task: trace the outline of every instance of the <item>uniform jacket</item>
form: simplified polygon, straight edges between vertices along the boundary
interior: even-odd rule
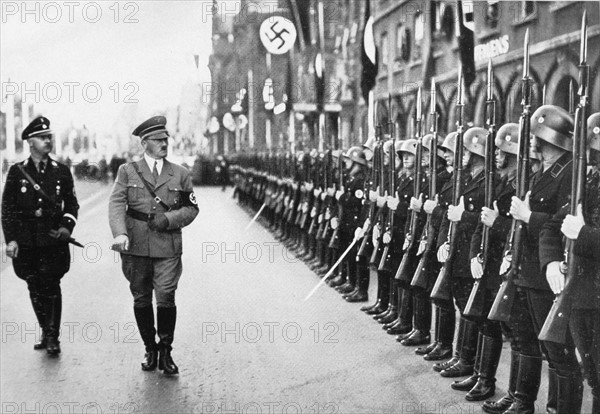
[[[573,308],[584,309],[600,309],[600,172],[593,175],[589,175],[586,185],[586,199],[584,203],[584,220],[586,224],[581,230],[574,247],[575,253],[578,257],[578,269],[571,293]],[[564,260],[564,238],[560,229],[564,218],[569,211],[569,206],[564,206],[554,217],[543,226],[540,235],[540,243],[539,247],[541,268],[544,275],[546,266],[551,262]]]
[[[462,194],[464,201],[465,208],[460,221],[456,223],[458,225],[457,232],[457,237],[454,254],[450,261],[452,277],[468,278],[472,277],[470,270],[470,253],[471,239],[479,222],[481,210],[484,204],[485,193],[484,184],[485,175],[483,170],[476,176],[471,178],[470,172],[468,170],[464,172],[465,178],[465,183]],[[443,243],[447,240],[450,227],[450,222],[446,216],[442,222],[439,235]]]
[[[79,207],[75,193],[72,175],[68,167],[50,158],[47,162],[44,175],[38,172],[33,160],[31,158],[19,163],[52,201],[47,201],[37,192],[16,165],[11,166],[8,172],[2,200],[2,224],[6,242],[15,241],[21,246],[56,246],[66,243],[49,236],[50,230],[66,227],[71,233],[76,223]]]
[[[453,192],[453,173],[447,172],[448,176],[446,181],[442,184],[441,188],[438,192],[438,205],[434,209],[432,213],[432,225],[436,228],[438,236],[436,242],[437,244],[435,251],[446,241],[447,234],[444,238],[439,237],[439,232],[441,228],[442,221],[446,218],[448,207],[452,202]]]
[[[113,237],[124,234],[128,236],[130,241],[130,246],[126,254],[151,257],[174,257],[182,254],[182,238],[181,229],[191,223],[198,213],[190,175],[188,170],[165,159],[160,175],[154,187],[155,193],[173,210],[167,211],[153,199],[145,185],[136,172],[132,162],[121,166],[110,197],[109,208],[109,219]],[[147,222],[135,219],[125,214],[129,208],[145,214],[152,213],[164,213],[168,220],[169,224],[167,231],[161,232],[150,230]],[[153,186],[154,179],[150,170],[144,159],[136,162],[145,180]]]
[[[529,223],[526,227],[526,235],[521,258],[521,268],[515,281],[516,285],[537,289],[551,290],[545,276],[545,271],[540,270],[539,245],[540,231],[543,225],[547,222],[564,206],[569,202],[571,188],[572,166],[572,153],[565,153],[549,168],[545,171],[540,170],[533,175],[530,184],[531,193],[530,200],[530,207],[532,212]]]
[[[508,181],[508,177],[503,177],[495,188],[495,200],[498,206],[499,215],[494,222],[489,234],[489,245],[488,249],[489,255],[486,267],[486,288],[493,290],[497,290],[501,282],[499,272],[504,253],[503,248],[512,223],[512,218],[509,213],[512,197],[515,193],[516,189],[516,181],[514,178]],[[484,226],[480,220],[471,240],[470,255],[470,259],[477,257],[481,250],[481,241]]]
[[[364,198],[365,172],[361,170],[355,175],[349,175],[346,184],[344,188],[345,192],[340,196],[339,203],[341,207],[341,214],[340,221],[341,229],[344,233],[353,234],[355,229],[364,223],[359,222],[359,218],[362,206],[362,202]]]

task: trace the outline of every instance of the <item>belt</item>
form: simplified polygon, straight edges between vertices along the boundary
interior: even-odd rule
[[[147,213],[143,213],[134,209],[128,208],[126,214],[136,220],[147,222],[150,220],[151,215]]]

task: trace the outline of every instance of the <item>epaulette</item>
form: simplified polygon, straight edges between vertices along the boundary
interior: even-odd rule
[[[562,164],[560,160],[555,163],[550,171],[552,178],[555,178],[562,173],[563,170],[572,163],[572,159],[569,159],[566,163]]]

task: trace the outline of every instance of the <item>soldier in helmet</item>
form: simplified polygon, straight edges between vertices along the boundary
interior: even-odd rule
[[[469,129],[464,133],[463,140],[464,153],[462,163],[466,170],[461,196],[457,205],[448,206],[447,218],[443,220],[438,241],[446,240],[450,222],[457,227],[458,234],[454,254],[450,262],[446,262],[448,257],[447,243],[443,243],[438,250],[438,258],[440,262],[445,262],[447,269],[450,273],[451,293],[459,312],[463,315],[473,284],[473,280],[470,273],[470,241],[479,220],[480,212],[484,204],[485,186],[484,178],[485,142],[487,130],[479,127],[474,127]],[[439,374],[445,377],[456,377],[473,374],[478,338],[478,325],[473,321],[461,316],[459,323],[458,345],[455,353],[455,357],[446,364]],[[461,390],[470,389],[474,384],[456,381],[452,384],[452,388]]]
[[[340,247],[340,251],[345,251],[352,241],[353,241],[355,230],[359,225],[359,216],[364,196],[363,190],[366,177],[366,170],[368,166],[364,150],[361,147],[355,146],[348,149],[343,155],[346,179],[344,185],[336,192],[336,198],[340,207],[340,213],[338,218],[332,218],[332,225],[339,227]],[[346,268],[346,282],[336,289],[343,294],[349,294],[354,291],[357,284],[356,255],[358,247],[356,243],[344,259],[344,265]],[[363,277],[361,281],[363,285],[360,289],[366,297],[365,281]]]
[[[171,355],[177,316],[175,294],[182,271],[182,228],[190,224],[198,214],[197,204],[188,170],[167,160],[167,141],[169,136],[166,126],[166,117],[155,116],[140,124],[133,132],[133,136],[139,136],[144,150],[143,158],[139,161],[121,165],[109,201],[109,221],[114,239],[112,248],[121,253],[122,269],[133,297],[134,314],[146,351],[141,367],[145,372],[158,368],[166,374],[178,374],[178,368]],[[156,329],[153,306],[153,292],[156,299]],[[160,340],[156,344],[156,334]]]
[[[436,255],[437,251],[437,245],[441,245],[439,231],[452,199],[452,174],[454,162],[454,155],[457,132],[451,132],[444,140],[441,146],[443,153],[442,155],[446,163],[445,169],[440,172],[440,176],[444,182],[433,200],[427,199],[423,204],[423,209],[427,214],[431,214],[432,228],[436,231],[431,240],[431,254]],[[426,361],[437,361],[447,359],[452,355],[452,343],[454,338],[455,320],[455,309],[452,301],[442,300],[436,300],[435,304],[437,316],[436,320],[435,345],[431,348],[427,347],[416,349],[417,354],[423,354]],[[438,275],[441,265],[439,261],[429,259],[427,271],[429,273],[427,290],[431,291]],[[438,373],[446,367],[445,363],[436,363],[433,367]],[[456,363],[457,359],[451,363]]]
[[[541,227],[558,212],[560,208],[568,203],[571,189],[572,165],[572,139],[573,121],[568,112],[559,107],[551,105],[543,105],[535,111],[531,118],[532,147],[537,149],[541,157],[541,168],[530,178],[530,189],[523,201],[513,196],[510,209],[512,217],[525,223],[527,232],[527,236],[520,253],[522,259],[516,278],[517,292],[508,323],[520,348],[518,377],[516,383],[514,400],[506,412],[510,413],[533,412],[540,382],[542,360],[540,350],[546,356],[549,366],[548,411],[557,410],[557,375],[571,378],[573,398],[581,402],[582,381],[573,343],[570,339],[566,345],[538,341],[537,337],[554,300],[554,294],[550,287],[556,277],[563,276],[551,262],[540,268],[539,245]],[[500,269],[501,275],[509,266],[504,260]]]
[[[36,350],[46,349],[47,353],[53,355],[61,352],[59,337],[62,304],[61,279],[70,268],[70,254],[68,242],[76,222],[79,207],[75,193],[73,179],[69,168],[49,157],[52,147],[53,132],[50,128],[50,121],[44,117],[36,117],[22,132],[22,139],[27,141],[31,156],[26,160],[10,167],[6,180],[2,201],[2,225],[7,245],[6,250],[7,256],[11,258],[16,275],[27,283],[32,305],[42,332],[41,340],[33,345]]]
[[[570,215],[566,206],[551,220],[545,224],[540,233],[540,258],[541,266],[547,269],[547,279],[554,294],[560,294],[564,288],[565,281],[563,276],[548,274],[548,270],[553,266],[558,266],[564,258],[564,249],[563,236],[574,241],[574,247],[578,260],[578,273],[571,291],[569,328],[576,346],[583,359],[583,364],[593,395],[593,413],[600,412],[600,275],[600,260],[598,254],[600,248],[600,113],[594,113],[587,120],[588,173],[586,182],[584,203],[578,206],[576,215]],[[578,376],[566,376],[562,373],[557,373],[558,386],[557,413],[579,412],[581,404]]]

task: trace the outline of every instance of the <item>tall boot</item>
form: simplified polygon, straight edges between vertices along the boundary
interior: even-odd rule
[[[547,399],[546,410],[547,414],[556,414],[558,411],[558,400],[557,402],[558,394],[558,379],[556,369],[548,367],[548,395]]]
[[[424,360],[431,361],[437,361],[446,359],[451,357],[452,353],[452,345],[454,337],[454,332],[456,323],[455,320],[455,311],[453,305],[449,304],[448,306],[435,306],[438,308],[439,322],[436,335],[437,343],[433,350],[424,356]]]
[[[178,374],[178,368],[171,356],[172,345],[174,337],[174,333],[176,322],[176,307],[164,308],[166,307],[157,307],[157,315],[158,337],[161,339],[158,345],[159,349],[159,355],[158,368],[168,375]]]
[[[441,372],[449,368],[455,364],[459,361],[462,348],[465,331],[466,326],[465,323],[466,320],[464,318],[460,318],[459,322],[457,339],[455,348],[454,353],[451,359],[447,361],[434,364],[433,367],[434,371]]]
[[[151,371],[156,369],[158,362],[158,348],[155,337],[156,337],[156,331],[154,321],[154,314],[152,305],[144,307],[134,307],[134,313],[141,338],[145,346],[145,354],[144,359],[141,365],[142,370],[147,371]]]
[[[414,328],[412,333],[401,341],[402,346],[414,346],[426,344],[429,344],[430,340],[431,316],[431,305],[429,300],[425,298],[422,292],[417,293],[413,293],[414,315]]]
[[[43,298],[41,295],[34,293],[30,293],[30,297],[32,305],[36,318],[41,329],[41,335],[40,340],[35,343],[33,347],[35,351],[36,350],[46,349],[47,340],[46,333],[47,335],[46,322],[46,316]]]
[[[347,294],[352,292],[355,288],[357,276],[356,271],[356,264],[354,258],[350,258],[346,257],[343,264],[346,270],[346,280],[344,284],[336,288],[337,291],[343,294]]]
[[[489,336],[483,335],[481,354],[481,359],[479,363],[479,377],[475,386],[469,391],[465,397],[466,401],[481,401],[494,395],[495,391],[496,374],[502,350],[502,339]]]
[[[389,305],[387,310],[385,313],[375,316],[375,318],[380,324],[384,324],[394,321],[398,316],[398,308],[397,304],[399,296],[399,292],[398,283],[395,279],[393,274],[389,276],[390,280],[390,292]]]
[[[537,398],[541,378],[542,358],[538,356],[530,356],[520,355],[519,360],[519,372],[515,390],[515,397],[513,402],[509,408],[503,414],[534,414],[535,410],[535,401]]]
[[[582,377],[576,373],[575,375],[567,376],[557,375],[558,382],[557,414],[579,414],[581,411],[583,392]]]
[[[397,307],[398,311],[397,318],[387,324],[384,324],[382,328],[390,335],[396,335],[396,340],[399,341],[403,340],[406,336],[412,332],[412,314],[413,310],[411,298],[413,294],[409,291],[402,288],[397,284]]]
[[[436,305],[434,309],[435,326],[434,333],[434,340],[429,344],[425,346],[419,347],[415,350],[415,354],[420,355],[427,355],[437,347],[438,343],[440,323],[440,316],[441,312],[440,311],[439,306]],[[431,302],[428,303],[431,305]]]
[[[465,328],[464,330],[463,339],[461,347],[460,358],[458,362],[439,373],[444,377],[450,377],[448,378],[470,375],[473,373],[478,339],[478,327],[474,322],[470,321],[463,317],[460,318],[464,321]]]
[[[473,368],[473,374],[464,380],[460,381],[455,381],[451,384],[451,388],[455,390],[462,391],[468,391],[472,389],[477,383],[479,378],[480,373],[480,369],[483,347],[483,336],[482,332],[478,333],[475,361]]]
[[[514,394],[516,389],[516,385],[519,373],[519,352],[513,350],[511,353],[511,358],[508,391],[506,395],[496,401],[485,401],[482,407],[483,411],[490,414],[502,414],[510,407],[514,400]]]
[[[62,307],[62,297],[60,293],[59,294],[51,295],[46,297],[44,302],[45,306],[47,334],[46,350],[48,354],[53,355],[59,354],[61,351],[59,339]]]
[[[356,262],[356,274],[357,280],[356,287],[355,291],[351,294],[344,297],[345,300],[349,302],[364,302],[368,300],[368,290],[370,282],[370,272],[368,266],[362,258]]]
[[[389,301],[389,279],[388,275],[381,271],[377,271],[378,287],[378,298],[373,306],[364,311],[369,315],[374,315],[382,312],[387,308]]]

